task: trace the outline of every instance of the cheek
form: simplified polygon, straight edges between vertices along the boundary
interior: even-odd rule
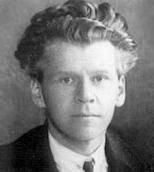
[[[97,96],[100,103],[102,102],[103,104],[106,103],[107,105],[107,103],[111,104],[115,102],[117,97],[117,94],[118,90],[116,86],[112,85],[107,85],[107,86],[102,89],[101,89],[97,92]]]
[[[56,88],[47,88],[45,89],[46,91],[44,95],[45,99],[45,103],[46,103],[48,109],[53,112],[55,113],[59,113],[63,112],[68,111],[71,106],[71,105],[73,101],[73,97],[72,93],[71,93],[66,90],[60,89],[58,87]]]

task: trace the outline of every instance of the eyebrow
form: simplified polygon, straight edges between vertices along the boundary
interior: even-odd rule
[[[59,71],[57,72],[56,72],[52,75],[56,77],[56,76],[63,75],[73,75],[80,76],[80,73],[78,73],[74,71]],[[97,71],[87,72],[89,75],[95,75],[99,74],[106,75],[110,75],[110,72],[109,72],[105,70],[95,70]]]

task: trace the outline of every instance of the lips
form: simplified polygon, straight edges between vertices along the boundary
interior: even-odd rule
[[[100,118],[101,116],[102,115],[91,113],[78,113],[80,114],[76,114],[72,115],[73,117],[78,118]]]

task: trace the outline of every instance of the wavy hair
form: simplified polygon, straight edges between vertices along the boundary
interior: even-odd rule
[[[57,39],[72,43],[85,44],[89,44],[93,43],[97,41],[107,40],[119,50],[121,55],[119,56],[120,60],[119,59],[120,63],[117,70],[118,70],[119,74],[125,74],[135,65],[137,58],[136,47],[137,47],[136,43],[131,36],[128,31],[128,26],[126,21],[124,17],[118,13],[112,8],[110,4],[105,2],[97,5],[83,0],[70,0],[59,6],[51,6],[36,14],[32,17],[30,25],[26,29],[21,39],[18,44],[17,49],[15,52],[15,57],[20,61],[21,68],[25,69],[32,78],[36,78],[40,81],[42,78],[42,72],[37,66],[38,62],[43,58],[45,47],[49,42],[51,43]]]

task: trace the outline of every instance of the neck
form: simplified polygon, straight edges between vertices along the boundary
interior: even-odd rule
[[[101,134],[101,135],[96,138],[87,140],[78,140],[71,138],[70,138],[62,133],[60,133],[49,121],[49,131],[52,136],[61,144],[69,149],[70,149],[75,152],[83,155],[88,156],[90,155],[98,149],[96,148],[100,148],[98,147],[103,144],[104,148],[105,146],[105,132]]]

